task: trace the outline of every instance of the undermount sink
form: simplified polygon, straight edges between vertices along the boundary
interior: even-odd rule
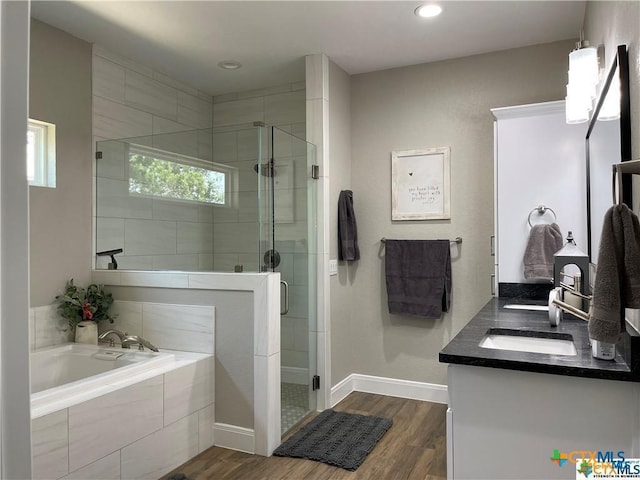
[[[548,305],[526,304],[507,304],[502,308],[509,309],[525,310],[538,311],[547,311],[549,310]]]
[[[478,345],[483,348],[548,354],[576,356],[577,352],[571,335],[559,333],[491,328]]]

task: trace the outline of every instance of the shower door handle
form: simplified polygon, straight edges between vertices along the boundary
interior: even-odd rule
[[[289,286],[287,282],[283,280],[279,281],[284,288],[284,308],[280,313],[281,315],[285,315],[288,313],[289,309]]]

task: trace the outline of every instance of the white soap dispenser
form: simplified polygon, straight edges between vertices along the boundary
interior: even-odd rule
[[[612,343],[601,342],[601,341],[590,339],[591,345],[592,357],[605,360],[613,360],[615,356],[615,349],[616,345]]]

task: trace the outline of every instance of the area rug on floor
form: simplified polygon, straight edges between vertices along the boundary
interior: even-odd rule
[[[392,425],[392,420],[387,418],[339,412],[329,409],[324,411],[294,434],[274,451],[273,455],[286,457],[303,458],[325,463],[352,471],[358,468],[380,439]]]

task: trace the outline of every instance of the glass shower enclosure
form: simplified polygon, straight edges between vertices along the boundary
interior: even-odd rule
[[[281,358],[282,428],[283,434],[317,406],[313,382],[316,370],[316,221],[317,188],[311,172],[315,159],[315,146],[290,132],[257,123],[202,130],[192,130],[125,139],[98,141],[96,152],[96,247],[95,268],[100,269],[227,272],[280,272],[282,282],[281,295]]]

